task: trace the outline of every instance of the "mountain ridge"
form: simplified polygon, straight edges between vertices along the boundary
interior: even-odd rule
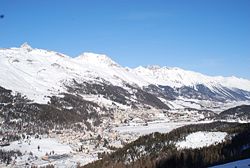
[[[123,67],[104,54],[84,53],[79,56],[74,58],[58,52],[39,49],[34,49],[27,43],[25,43],[19,48],[0,49],[0,61],[2,77],[0,80],[0,86],[22,93],[32,100],[46,103],[49,101],[48,96],[58,95],[62,92],[67,92],[65,85],[72,83],[72,79],[79,81],[100,82],[105,81],[110,83],[115,86],[123,87],[128,90],[132,90],[125,86],[128,84],[143,89],[147,88],[151,85],[154,85],[159,88],[158,93],[165,89],[166,94],[170,94],[182,96],[189,98],[193,97],[197,99],[205,99],[209,97],[212,99],[220,100],[222,96],[224,100],[228,99],[237,100],[245,100],[250,99],[250,80],[234,77],[209,76],[196,72],[184,70],[176,67],[161,67],[156,65],[145,67],[140,66],[136,68],[127,68]],[[209,94],[209,96],[200,96],[204,94]],[[167,91],[168,87],[173,88]],[[159,94],[155,92],[151,94]],[[186,95],[191,93],[193,95]],[[218,94],[220,98],[218,99]]]

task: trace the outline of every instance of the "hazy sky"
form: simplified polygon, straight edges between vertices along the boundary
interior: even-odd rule
[[[210,75],[238,76],[250,79],[250,0],[147,0],[0,0],[0,15],[4,14],[4,18],[0,19],[0,47],[9,47],[18,46],[24,42],[28,42],[33,48],[41,48],[58,51],[68,55],[74,57],[85,51],[89,52],[104,53],[123,66],[134,67],[141,65],[147,65],[158,64],[162,66],[174,66],[196,71]]]

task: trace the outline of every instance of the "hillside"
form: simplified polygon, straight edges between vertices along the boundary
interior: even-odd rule
[[[248,105],[242,105],[240,106],[236,106],[238,107],[231,108],[220,113],[216,118],[219,120],[226,120],[243,121],[249,121],[250,119],[250,106]]]
[[[166,134],[155,133],[141,137],[137,140],[127,145],[113,153],[101,155],[102,159],[82,167],[84,168],[105,167],[123,168],[121,167],[136,167],[161,168],[165,167],[174,168],[178,167],[183,168],[188,167],[196,168],[206,167],[240,159],[248,158],[250,153],[249,149],[250,141],[249,131],[250,125],[248,124],[214,122],[216,123],[190,125],[178,128]],[[188,139],[195,134],[200,133],[200,131],[205,131],[206,136],[213,136],[213,143],[207,144],[202,137],[192,137],[198,142],[204,145],[199,145],[193,141],[194,145],[198,145],[195,147],[188,146]],[[179,143],[186,139],[187,142],[186,147],[179,148]],[[217,142],[215,139],[215,135],[220,136],[221,140]],[[222,138],[220,134],[224,134]]]

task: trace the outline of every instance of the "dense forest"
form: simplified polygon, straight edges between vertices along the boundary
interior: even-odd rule
[[[217,116],[216,117],[217,120],[241,120],[245,121],[250,120],[250,105],[240,105],[242,106],[237,106],[233,108],[231,108],[222,112]]]
[[[124,168],[130,167],[135,168],[166,168],[164,167],[172,168],[197,168],[206,167],[250,157],[250,124],[231,123],[221,122],[214,122],[214,123],[190,125],[178,128],[166,134],[156,133],[140,137],[139,139],[129,144],[128,144],[112,153],[101,155],[102,159],[84,166],[82,168],[107,168],[111,167]],[[193,132],[197,132],[198,131],[218,131],[229,133],[224,142],[201,148],[193,149],[177,149],[175,142],[182,139],[187,135]]]

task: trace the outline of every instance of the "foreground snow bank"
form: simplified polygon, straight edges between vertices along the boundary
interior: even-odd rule
[[[185,140],[177,142],[176,144],[177,148],[181,149],[186,148],[193,148],[191,149],[199,148],[212,145],[218,143],[222,142],[224,141],[227,134],[226,132],[203,132],[199,131],[199,132],[192,133],[185,137]]]
[[[242,168],[249,168],[250,166],[250,159],[244,159],[246,160],[241,160],[233,162],[227,163],[228,164],[218,165],[210,168],[235,168],[233,167]]]

